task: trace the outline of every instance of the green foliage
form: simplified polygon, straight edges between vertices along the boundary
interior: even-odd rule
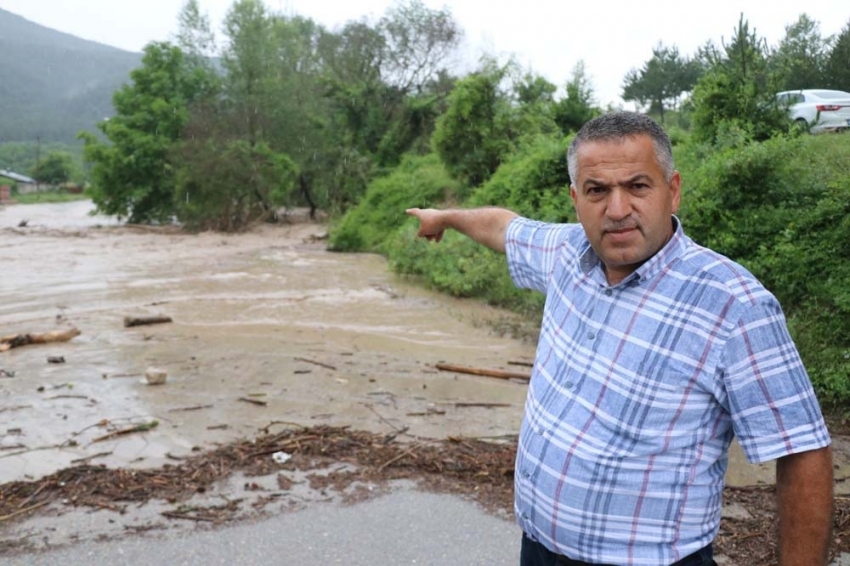
[[[14,201],[19,204],[33,204],[56,203],[60,203],[84,200],[89,199],[89,196],[83,193],[73,194],[60,189],[55,191],[41,191],[23,194],[15,192]]]
[[[594,106],[593,89],[583,61],[579,61],[573,69],[571,78],[566,85],[566,96],[554,104],[554,119],[563,134],[567,134],[578,131],[586,122],[599,115],[599,110]]]
[[[569,141],[557,136],[548,136],[540,135],[530,140],[514,154],[501,166],[487,183],[475,190],[467,202],[468,206],[499,206],[507,208],[527,217],[550,222],[564,222],[575,221],[574,207],[568,191],[570,182],[566,159],[566,151]]]
[[[777,137],[762,143],[749,142],[740,147],[711,153],[693,170],[682,170],[687,193],[680,213],[687,233],[697,241],[744,264],[777,296],[784,308],[792,333],[822,401],[845,404],[850,398],[850,298],[846,282],[850,279],[850,188],[850,135],[831,136]],[[699,159],[686,159],[692,167]]]
[[[188,229],[199,230],[210,229],[230,232],[243,230],[254,222],[269,219],[277,207],[285,204],[295,182],[297,167],[287,156],[273,152],[264,144],[251,145],[243,140],[220,143],[210,141],[185,141],[177,151],[180,165],[176,177],[176,216]]]
[[[452,198],[459,189],[459,183],[450,178],[436,155],[431,154],[426,156],[406,156],[398,167],[389,175],[374,180],[369,186],[364,197],[357,206],[350,210],[330,231],[330,248],[339,251],[375,251],[380,249],[385,238],[406,221],[405,209],[415,207],[431,207]]]
[[[640,70],[632,69],[626,76],[623,87],[623,99],[627,101],[636,101],[641,105],[659,113],[660,121],[664,125],[665,108],[676,103],[683,93],[692,91],[697,81],[703,73],[704,69],[698,59],[681,58],[677,47],[667,47],[660,43],[652,51],[653,55]]]
[[[449,106],[445,113],[438,119],[432,139],[433,146],[452,176],[472,186],[477,186],[489,179],[512,148],[512,110],[507,94],[501,90],[501,84],[508,72],[508,68],[491,63],[486,63],[483,69],[459,80],[449,98]]]
[[[818,88],[822,88],[826,81],[825,64],[828,59],[828,43],[820,34],[819,24],[805,14],[801,14],[797,21],[785,28],[786,32],[777,49],[770,57],[770,66],[779,90],[792,90]]]
[[[766,42],[751,30],[742,15],[731,42],[720,51],[709,46],[701,55],[709,70],[698,81],[693,92],[693,133],[698,141],[715,142],[724,129],[733,128],[748,132],[756,140],[763,140],[779,133],[787,132],[790,125],[784,110],[775,103],[774,95],[779,89],[774,76],[769,73]]]
[[[70,155],[72,159],[71,180],[82,183],[85,177],[82,168],[82,158],[83,148],[82,144],[68,144],[57,142],[44,143],[32,142],[9,142],[0,144],[0,169],[9,170],[21,174],[25,174],[33,169],[44,156],[56,152]]]
[[[142,66],[131,73],[132,84],[126,85],[114,95],[113,102],[117,112],[115,118],[100,123],[99,127],[111,143],[107,145],[88,131],[80,134],[85,143],[85,159],[92,164],[92,197],[100,212],[110,215],[128,216],[131,222],[166,221],[174,212],[174,167],[167,157],[189,118],[188,105],[201,91],[206,83],[202,72],[190,73],[185,65],[181,50],[167,43],[152,43],[146,47]]]
[[[826,83],[828,88],[850,92],[850,20],[848,22],[835,39],[826,62],[824,71]]]
[[[517,289],[511,281],[503,255],[492,251],[455,232],[448,232],[441,243],[435,244],[416,237],[415,223],[411,221],[392,235],[385,246],[391,268],[401,274],[416,276],[428,287],[459,297],[479,297],[492,304],[510,308],[527,315],[537,315],[542,307],[543,295]]]
[[[36,165],[31,168],[30,175],[40,182],[53,185],[57,185],[81,178],[81,172],[73,157],[70,153],[62,151],[55,151],[49,153]]]

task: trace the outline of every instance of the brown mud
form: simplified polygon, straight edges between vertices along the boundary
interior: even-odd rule
[[[389,273],[382,257],[369,254],[336,254],[325,251],[325,227],[294,214],[281,226],[262,226],[242,235],[184,234],[172,228],[119,226],[109,219],[88,216],[90,202],[0,208],[0,336],[78,328],[83,333],[68,342],[20,347],[0,354],[0,554],[39,549],[44,534],[54,529],[52,544],[165,528],[162,522],[205,525],[244,519],[253,513],[282,511],[334,496],[353,501],[376,492],[391,479],[410,478],[432,488],[470,496],[497,514],[511,517],[513,453],[525,395],[525,382],[437,371],[437,364],[444,363],[517,372],[533,357],[533,343],[495,332],[492,327],[521,327],[516,317],[473,301],[456,300],[424,290]],[[772,467],[746,465],[738,448],[732,453],[726,496],[727,510],[717,545],[731,563],[769,564],[773,546]],[[54,534],[60,517],[77,517],[80,509],[110,517],[88,533]],[[850,512],[843,494],[837,501],[835,550],[850,551]],[[837,489],[844,494],[848,463],[845,437],[836,437]],[[126,328],[122,322],[125,317],[168,316],[174,322]],[[167,372],[163,385],[147,385],[143,375],[152,366]]]

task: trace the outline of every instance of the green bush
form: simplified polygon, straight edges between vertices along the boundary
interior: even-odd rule
[[[483,206],[500,206],[514,211],[521,215],[538,220],[554,222],[564,222],[575,221],[574,208],[569,192],[570,182],[566,158],[566,150],[570,140],[554,136],[539,135],[528,141],[500,167],[489,181],[475,191],[467,202],[470,207]]]
[[[387,176],[374,180],[367,188],[366,193],[357,206],[348,211],[330,230],[329,248],[336,251],[378,251],[384,240],[407,219],[405,209],[415,207],[432,207],[453,198],[460,189],[459,183],[451,178],[435,154],[423,156],[406,156],[398,167]]]
[[[688,234],[698,242],[708,246],[748,267],[781,302],[791,331],[822,402],[838,405],[850,400],[850,274],[850,135],[825,136],[777,137],[762,143],[750,143],[738,149],[726,149],[710,155],[694,170],[683,170],[683,183],[687,190],[680,215]]]

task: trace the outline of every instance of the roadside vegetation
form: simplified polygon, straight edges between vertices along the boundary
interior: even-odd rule
[[[91,199],[88,195],[81,193],[73,194],[63,190],[52,190],[30,193],[18,193],[13,195],[13,200],[18,204],[36,204],[55,203],[70,202]]]
[[[544,221],[573,221],[564,152],[573,134],[587,119],[611,109],[598,107],[584,64],[577,64],[568,83],[556,85],[510,61],[484,58],[472,72],[458,77],[451,69],[463,33],[448,10],[431,10],[418,0],[397,3],[378,21],[358,20],[331,31],[307,18],[272,13],[260,0],[236,0],[225,19],[223,42],[215,36],[195,0],[187,1],[180,17],[180,35],[175,43],[151,43],[130,80],[114,97],[115,117],[98,125],[101,134],[83,133],[93,199],[101,212],[144,222],[176,218],[190,229],[243,230],[257,222],[274,220],[282,208],[299,206],[331,215],[330,249],[385,254],[394,270],[456,296],[481,298],[533,318],[541,316],[542,297],[513,289],[503,259],[453,233],[437,246],[415,238],[415,222],[403,213],[409,207],[498,205]],[[652,115],[669,131],[685,187],[681,218],[689,236],[744,264],[779,297],[822,402],[838,408],[850,401],[850,169],[850,134],[811,136],[793,126],[773,99],[777,91],[804,88],[850,89],[850,22],[837,37],[822,38],[818,24],[804,15],[788,26],[781,44],[769,47],[742,16],[719,46],[708,42],[691,56],[659,43],[650,60],[623,78],[623,99]]]

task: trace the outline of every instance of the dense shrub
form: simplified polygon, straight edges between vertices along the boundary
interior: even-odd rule
[[[330,249],[337,251],[378,251],[381,244],[394,230],[403,224],[407,217],[405,210],[412,207],[429,207],[453,198],[461,186],[450,177],[437,156],[432,154],[424,156],[406,156],[400,165],[387,176],[375,180],[368,186],[366,193],[357,206],[350,210],[330,231]]]
[[[501,166],[489,181],[474,192],[468,202],[468,206],[499,206],[507,208],[524,216],[544,221],[559,222],[575,221],[574,207],[569,194],[569,176],[566,159],[566,151],[569,141],[558,137],[541,135],[529,140],[505,163]]]

